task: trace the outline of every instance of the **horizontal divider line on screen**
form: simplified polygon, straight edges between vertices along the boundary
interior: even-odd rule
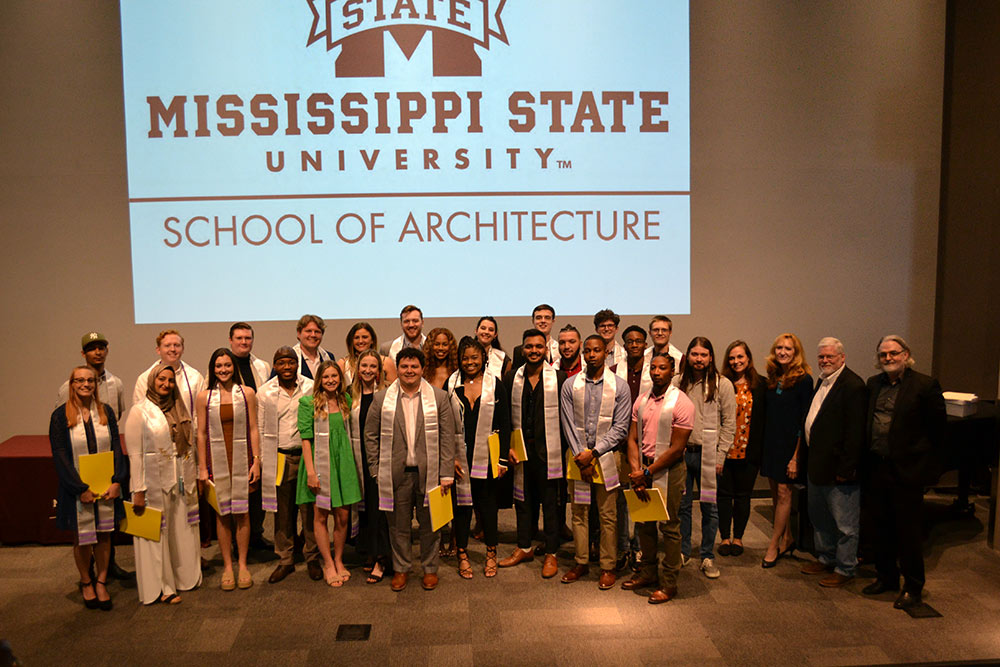
[[[333,193],[258,195],[222,195],[130,198],[129,203],[198,202],[207,201],[291,200],[312,199],[396,198],[459,197],[499,197],[544,196],[679,196],[690,195],[690,191],[510,191],[508,192],[426,192],[404,193]]]

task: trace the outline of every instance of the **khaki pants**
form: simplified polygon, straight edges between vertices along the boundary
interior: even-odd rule
[[[297,520],[301,519],[304,535],[303,555],[307,562],[319,559],[319,554],[313,529],[313,503],[296,505],[297,476],[300,465],[301,454],[286,455],[286,468],[282,483],[277,489],[277,510],[274,517],[274,551],[281,565],[292,565],[294,541],[297,529]]]
[[[617,518],[616,499],[619,493],[619,489],[608,491],[603,484],[591,484],[591,491],[596,500],[600,522],[600,566],[602,570],[614,570],[617,557]],[[589,561],[589,519],[590,503],[572,503],[572,530],[576,552],[575,559],[577,564],[587,565]]]
[[[657,577],[657,552],[658,532],[662,539],[663,552],[659,559],[659,570],[658,577],[661,588],[675,588],[681,564],[681,540],[679,511],[681,498],[685,484],[686,464],[682,458],[668,469],[666,503],[669,520],[658,522],[642,522],[635,524],[641,550],[640,577],[652,579]]]

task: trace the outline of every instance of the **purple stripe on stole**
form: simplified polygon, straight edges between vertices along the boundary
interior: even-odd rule
[[[589,483],[585,487],[584,483],[574,482],[573,487],[573,502],[579,504],[584,503],[590,503],[591,497]]]
[[[359,512],[366,511],[366,507],[364,499],[362,498],[357,504],[356,502],[357,509]]]
[[[563,477],[563,472],[562,465],[555,466],[550,466],[548,469],[548,479],[558,479]]]
[[[487,478],[488,466],[484,466],[472,465],[471,468],[471,476],[478,479],[483,479]]]
[[[277,498],[274,499],[262,499],[262,508],[266,511],[277,512]]]
[[[387,498],[383,497],[379,497],[379,511],[385,511],[390,512],[394,511],[394,499],[391,497]]]
[[[713,504],[717,502],[717,490],[704,490],[700,492],[700,498],[699,502],[706,503],[711,503]]]
[[[97,543],[96,531],[86,531],[78,534],[79,545],[88,545]]]
[[[165,531],[167,523],[165,515],[161,514],[161,522],[160,526],[161,534]]]
[[[249,500],[231,500],[231,512],[234,514],[245,514],[249,512]]]
[[[322,509],[327,510],[331,510],[331,500],[329,496],[317,495],[316,498],[316,505]]]
[[[188,511],[187,516],[187,521],[189,525],[199,524],[200,518],[198,507]]]
[[[227,515],[232,512],[231,505],[231,501],[228,500],[224,501],[219,501],[219,515]]]
[[[467,493],[469,494],[458,492],[460,493],[456,493],[457,501],[458,505],[472,505],[473,501],[472,498],[471,493]]]
[[[513,492],[513,496],[515,500],[523,502],[525,499],[524,489],[519,489],[516,485]]]
[[[96,526],[98,532],[110,532],[114,530],[114,521],[112,517],[108,519],[101,519],[97,521]]]

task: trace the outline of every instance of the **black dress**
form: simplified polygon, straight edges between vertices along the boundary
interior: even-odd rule
[[[801,469],[798,478],[790,479],[787,475],[787,465],[794,454],[797,442],[803,431],[804,421],[810,407],[813,391],[813,382],[810,374],[804,374],[791,387],[768,388],[765,401],[765,412],[763,446],[761,465],[761,474],[779,483],[805,483],[805,468]]]

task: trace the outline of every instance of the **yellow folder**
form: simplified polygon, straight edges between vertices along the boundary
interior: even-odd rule
[[[647,487],[648,501],[644,502],[639,499],[635,491],[628,489],[624,491],[626,501],[631,518],[635,522],[664,521],[669,519],[664,497],[660,489],[655,487]]]
[[[519,462],[523,462],[527,460],[528,456],[523,437],[522,429],[518,428],[512,431],[511,442],[511,449],[515,454]]]
[[[219,507],[216,489],[213,480],[208,480],[205,487],[206,491],[205,495],[206,499],[217,514],[221,514]]]
[[[111,484],[114,473],[114,453],[109,451],[95,454],[83,455],[79,457],[79,474],[82,481],[89,486],[91,492],[96,496],[101,496],[107,491]]]
[[[121,527],[122,532],[156,542],[160,542],[162,511],[146,507],[142,514],[136,514],[132,502],[124,501],[125,517]]]
[[[567,474],[566,478],[569,480],[583,481],[582,475],[579,468],[575,462],[572,450],[568,449],[566,453],[566,466]],[[601,469],[600,463],[595,458],[595,473],[591,481],[597,483],[603,484],[605,481]]]
[[[275,487],[282,485],[285,469],[286,457],[285,453],[277,452],[277,467],[275,481]]]
[[[454,519],[454,514],[450,492],[443,492],[440,485],[428,491],[429,506],[431,518],[432,530],[436,531]]]
[[[494,479],[499,478],[500,441],[498,432],[492,432],[488,438],[488,443],[490,463],[492,470],[492,475]]]

